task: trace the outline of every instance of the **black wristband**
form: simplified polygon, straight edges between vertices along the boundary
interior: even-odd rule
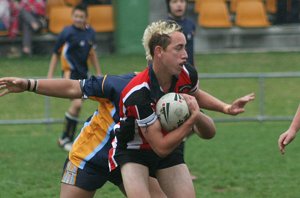
[[[30,79],[27,79],[27,91],[30,91],[31,86],[31,82]]]
[[[36,92],[37,88],[37,80],[34,80],[34,86],[32,90],[34,92]]]

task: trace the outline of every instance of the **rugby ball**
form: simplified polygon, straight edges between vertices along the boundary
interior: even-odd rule
[[[190,114],[188,106],[185,100],[181,95],[177,93],[172,92],[164,95],[159,99],[156,105],[156,114],[157,114],[163,129],[168,132],[173,130],[177,128],[189,118]]]

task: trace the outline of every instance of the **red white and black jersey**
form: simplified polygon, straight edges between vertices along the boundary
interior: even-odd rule
[[[124,149],[151,149],[150,146],[143,136],[140,130],[140,127],[146,127],[154,123],[158,118],[155,111],[155,106],[160,97],[166,94],[162,91],[151,65],[142,72],[132,79],[122,92],[120,99],[120,130],[116,133],[117,139],[117,148]],[[198,90],[198,74],[196,68],[190,65],[185,65],[178,76],[173,76],[171,86],[168,92],[184,93],[191,94]]]

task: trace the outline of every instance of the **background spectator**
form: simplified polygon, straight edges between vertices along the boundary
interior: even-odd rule
[[[7,0],[0,0],[0,30],[8,30],[10,21],[10,10],[9,1]]]
[[[32,53],[32,36],[33,32],[37,32],[46,26],[45,13],[46,9],[46,1],[44,0],[21,0],[20,5],[20,25],[22,32],[22,50],[23,54],[27,55],[31,55]]]
[[[111,4],[112,3],[111,0],[83,0],[82,3],[87,6],[88,5],[96,5],[107,4]]]

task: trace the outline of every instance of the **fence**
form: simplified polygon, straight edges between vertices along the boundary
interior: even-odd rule
[[[217,118],[213,118],[217,122],[228,122],[251,121],[278,121],[291,120],[293,116],[269,116],[265,115],[265,80],[271,78],[300,78],[300,72],[286,72],[282,73],[233,73],[211,74],[199,74],[200,79],[256,79],[258,84],[258,92],[256,96],[256,100],[258,100],[259,109],[259,113],[255,116],[247,117],[239,117]],[[44,118],[40,119],[34,119],[18,120],[20,119],[12,120],[0,120],[0,125],[19,124],[45,124],[62,123],[64,119],[59,119],[51,118],[50,113],[51,107],[50,98],[45,96],[45,100],[44,111],[45,111]],[[299,94],[300,96],[300,91]]]

